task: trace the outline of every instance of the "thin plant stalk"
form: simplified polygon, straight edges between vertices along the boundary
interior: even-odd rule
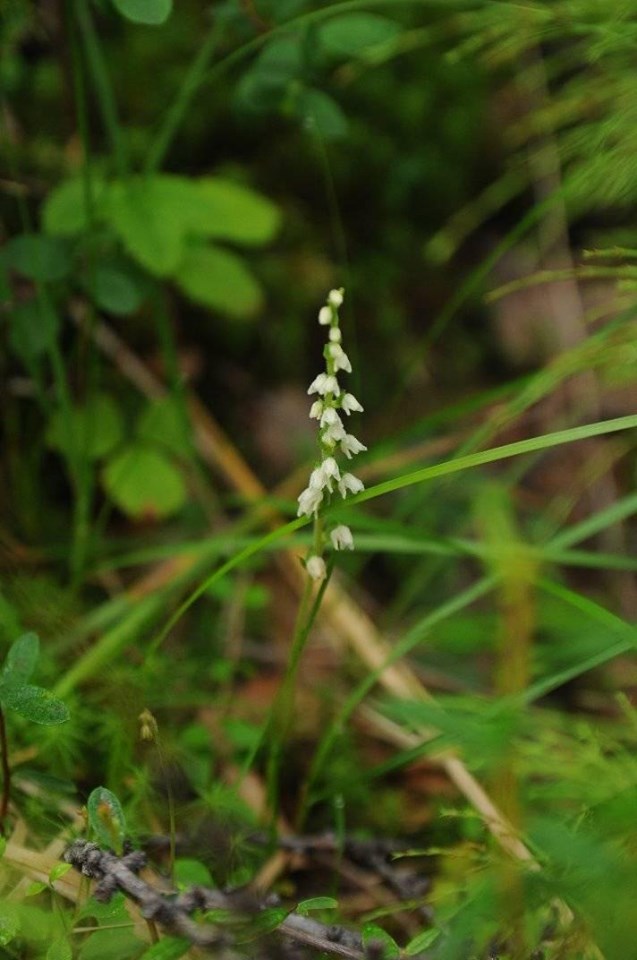
[[[0,836],[6,836],[5,821],[7,817],[9,808],[11,785],[11,772],[8,754],[8,744],[5,719],[3,710],[0,706],[0,761],[2,772],[2,792],[0,798]]]

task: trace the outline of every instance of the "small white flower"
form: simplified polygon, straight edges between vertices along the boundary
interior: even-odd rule
[[[323,484],[331,493],[332,489],[331,481],[333,480],[340,481],[341,477],[340,471],[336,460],[330,456],[323,461],[319,469],[322,473],[323,480]]]
[[[308,389],[307,394],[317,393],[323,396],[329,393],[340,396],[340,388],[336,377],[323,372],[317,376]]]
[[[351,362],[339,343],[330,343],[329,348],[329,353],[334,362],[334,369],[336,373],[339,370],[344,370],[347,372],[352,372]]]
[[[332,307],[337,308],[341,306],[343,302],[343,288],[339,289],[334,289],[330,291],[327,298],[328,302]]]
[[[329,335],[329,340],[333,343],[340,343],[342,339],[341,331],[339,327],[334,326],[330,328]]]
[[[297,512],[297,516],[306,515],[309,517],[316,513],[323,499],[323,494],[322,489],[316,489],[308,487],[299,495],[298,500],[299,506]]]
[[[306,568],[307,572],[311,578],[318,581],[324,579],[327,574],[326,566],[323,558],[313,554],[306,562]]]
[[[333,546],[335,550],[345,549],[354,550],[354,544],[353,537],[349,527],[343,524],[339,525],[331,531],[330,536]]]
[[[308,488],[312,490],[322,490],[325,485],[323,475],[322,469],[320,467],[314,469],[311,474],[309,481]]]
[[[342,421],[334,407],[327,407],[321,415],[320,422],[321,427],[337,424],[342,424]]]
[[[367,450],[367,447],[360,442],[357,438],[350,434],[346,434],[340,441],[341,450],[347,457],[349,460],[354,455]]]
[[[364,485],[360,479],[349,473],[344,473],[338,483],[338,489],[344,499],[349,491],[354,495],[364,490]]]
[[[341,399],[340,404],[342,410],[348,415],[354,412],[363,412],[363,407],[355,397],[350,393],[346,393]]]
[[[315,400],[310,409],[309,417],[312,419],[318,419],[322,416],[323,412],[323,400]]]
[[[336,443],[343,440],[346,436],[346,432],[340,418],[338,422],[330,425],[325,429],[322,435],[322,441],[332,446]]]
[[[319,324],[324,325],[330,325],[332,318],[332,309],[328,306],[323,306],[320,310],[318,316],[318,320]]]

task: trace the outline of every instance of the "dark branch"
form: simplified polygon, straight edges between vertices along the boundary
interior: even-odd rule
[[[119,857],[85,840],[75,840],[66,851],[63,858],[84,875],[98,882],[93,893],[97,900],[107,901],[119,890],[138,904],[143,917],[199,946],[228,946],[232,941],[231,935],[210,924],[199,923],[191,918],[195,912],[219,909],[236,912],[237,917],[257,916],[262,910],[277,904],[273,897],[261,902],[243,891],[227,893],[202,887],[194,887],[177,896],[161,893],[137,875],[146,864],[146,855],[138,850]],[[360,938],[356,933],[336,925],[328,925],[290,912],[276,929],[276,934],[321,951],[352,960],[365,960],[366,954]]]

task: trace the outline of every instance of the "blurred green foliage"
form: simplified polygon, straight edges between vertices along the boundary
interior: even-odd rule
[[[0,338],[0,395],[2,402],[0,638],[15,661],[14,636],[43,635],[41,671],[71,710],[68,724],[32,731],[16,719],[14,810],[38,849],[60,829],[70,795],[88,799],[88,821],[103,843],[177,826],[186,846],[174,867],[178,883],[247,884],[271,851],[250,842],[259,818],[231,782],[235,770],[263,772],[262,737],[276,678],[287,655],[289,593],[271,560],[282,544],[305,548],[308,532],[297,528],[260,540],[263,522],[294,511],[295,466],[309,448],[304,392],[319,353],[315,314],[330,286],[347,288],[344,321],[367,421],[369,501],[358,503],[357,551],[344,562],[344,580],[390,638],[390,660],[409,656],[437,697],[429,701],[374,698],[378,675],[343,657],[336,667],[310,661],[298,722],[285,747],[281,814],[337,836],[401,833],[434,861],[433,883],[413,936],[372,910],[356,917],[364,940],[432,959],[633,957],[635,939],[635,631],[632,625],[634,431],[591,430],[583,453],[570,455],[572,435],[544,443],[551,431],[633,412],[635,382],[635,12],[624,0],[576,0],[322,5],[303,0],[182,0],[72,0],[59,4],[6,0],[0,34]],[[123,900],[85,904],[74,918],[97,925],[72,951],[65,931],[72,916],[42,880],[23,900],[0,899],[0,944],[13,954],[54,959],[140,956],[141,942],[128,928]],[[538,863],[506,864],[478,816],[437,784],[427,763],[440,750],[455,750],[499,801]],[[403,733],[402,746],[384,747],[351,719],[367,700]],[[0,700],[25,716],[65,710],[59,699],[24,703],[24,685]],[[338,912],[339,890],[319,876],[303,908]],[[139,740],[140,713],[149,706],[159,714],[159,735]],[[146,955],[181,956],[186,944],[168,937]],[[486,447],[518,441],[518,456],[480,454]],[[564,293],[567,283],[578,283],[575,321]],[[279,925],[285,909],[263,915],[263,933]]]

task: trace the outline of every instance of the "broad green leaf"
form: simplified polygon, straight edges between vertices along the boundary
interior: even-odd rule
[[[129,181],[113,183],[109,190],[106,214],[113,228],[120,237],[128,253],[154,276],[166,276],[173,273],[183,257],[185,240],[189,227],[190,219],[196,214],[198,202],[193,183],[185,178],[163,175],[146,179],[132,177]]]
[[[122,511],[132,517],[142,519],[164,518],[179,511],[186,501],[187,493],[181,474],[161,452],[143,444],[127,447],[109,461],[103,471],[103,483],[109,495]]]
[[[210,872],[206,866],[196,859],[188,858],[177,858],[174,864],[174,878],[179,889],[195,885],[206,886],[212,886],[212,878]]]
[[[193,229],[205,236],[227,240],[238,244],[257,245],[270,241],[279,229],[280,215],[278,208],[269,200],[251,189],[232,181],[219,178],[205,178],[194,183],[199,197],[199,205],[197,209],[197,217],[192,220]]]
[[[58,937],[50,945],[46,954],[46,960],[72,960],[73,952],[70,944],[68,938],[64,937]]]
[[[149,947],[139,958],[139,960],[178,960],[187,953],[191,946],[190,941],[181,938],[165,936],[160,940]]]
[[[317,910],[334,909],[338,907],[338,901],[332,897],[324,896],[317,896],[299,902],[297,906],[297,914],[306,915],[313,911]]]
[[[87,803],[89,826],[94,833],[98,843],[121,854],[126,833],[126,820],[120,803],[116,795],[106,788],[101,786],[94,789],[89,796]]]
[[[26,683],[30,678],[36,666],[39,654],[39,639],[35,633],[29,632],[18,638],[9,649],[2,671],[2,681]]]
[[[413,938],[407,945],[404,950],[405,955],[410,956],[414,956],[422,952],[431,946],[439,937],[441,931],[434,929],[430,929],[424,931]]]
[[[106,265],[97,267],[89,273],[85,281],[85,287],[96,304],[100,309],[118,316],[124,316],[134,313],[139,307],[143,299],[143,292],[140,287],[130,275],[120,268]]]
[[[188,456],[192,450],[192,444],[189,439],[189,424],[184,422],[184,416],[188,415],[182,411],[178,402],[172,397],[168,397],[149,404],[141,414],[136,431],[139,438],[150,444],[162,446],[179,456]]]
[[[140,951],[145,944],[128,929],[98,929],[83,942],[78,954],[79,960],[129,960],[129,958],[138,958]]]
[[[238,255],[214,246],[198,246],[193,245],[189,249],[174,278],[183,291],[196,302],[238,319],[246,319],[255,315],[261,307],[263,299],[261,288],[244,262]]]
[[[11,942],[16,936],[20,929],[20,921],[18,907],[14,904],[4,900],[0,902],[0,946],[5,946]]]
[[[64,236],[72,236],[82,233],[90,224],[87,208],[85,182],[80,178],[75,178],[61,183],[52,190],[43,206],[42,223],[45,231],[50,234]],[[91,183],[91,194],[95,217],[98,221],[103,218],[107,187],[102,179],[93,179]]]
[[[382,944],[383,950],[383,960],[393,960],[400,956],[400,949],[392,937],[382,928],[372,923],[364,923],[362,930],[362,935],[363,943],[366,949],[372,943],[378,943]]]
[[[320,43],[325,50],[337,56],[354,56],[363,52],[369,47],[392,40],[400,33],[401,29],[400,25],[391,19],[372,13],[352,13],[335,17],[324,24],[317,30]]]
[[[15,271],[30,279],[43,282],[60,280],[69,273],[71,266],[71,260],[67,246],[64,240],[41,234],[34,233],[21,235],[11,239],[6,245],[4,251],[5,260]]]
[[[131,919],[127,909],[127,902],[124,894],[118,891],[107,903],[98,901],[91,895],[78,909],[76,917],[78,921],[90,918],[101,924],[108,924],[113,926],[125,923]]]
[[[149,25],[161,25],[166,21],[172,12],[173,0],[113,0],[113,4],[123,17],[135,23]]]
[[[15,305],[9,315],[9,338],[12,349],[25,363],[40,356],[53,346],[58,336],[59,324],[58,316],[48,300],[41,298],[34,298]]]
[[[0,687],[0,702],[5,707],[13,710],[26,719],[44,725],[54,725],[69,721],[69,711],[65,704],[49,691],[42,688],[30,685],[1,682]]]
[[[71,462],[79,451],[90,460],[101,459],[118,445],[122,437],[123,427],[121,414],[114,400],[108,394],[97,394],[89,400],[85,406],[73,408],[70,415],[60,408],[56,410],[51,418],[47,438],[49,444],[63,453]]]
[[[308,130],[318,132],[324,139],[337,139],[345,135],[348,130],[348,120],[336,101],[322,91],[315,89],[304,89],[299,95],[296,101],[295,110]]]

